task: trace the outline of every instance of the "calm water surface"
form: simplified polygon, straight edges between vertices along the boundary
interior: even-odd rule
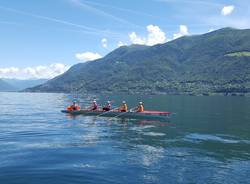
[[[132,183],[212,183],[250,183],[250,98],[240,97],[201,97],[179,96],[115,96],[110,97],[116,107],[123,99],[127,100],[131,107],[135,106],[137,100],[144,100],[147,109],[170,111],[176,113],[169,122],[157,122],[141,120],[123,120],[100,117],[87,117],[81,116],[73,117],[63,114],[59,111],[69,104],[73,98],[71,95],[63,94],[3,93],[0,94],[0,183],[7,184],[13,183],[22,184],[48,184],[53,183],[58,184],[71,183],[119,183],[123,184]],[[92,97],[83,95],[80,99],[83,105],[88,105]],[[105,96],[98,97],[99,103],[104,103]]]

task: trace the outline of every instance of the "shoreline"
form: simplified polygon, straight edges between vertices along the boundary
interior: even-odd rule
[[[54,91],[0,91],[0,93],[52,93],[71,94],[82,94],[101,95],[112,95],[116,94],[123,95],[160,95],[164,95],[183,96],[229,96],[246,97],[250,97],[250,93],[212,93],[199,93],[181,92],[170,93],[158,92],[145,93],[143,92],[102,92],[98,93],[94,92],[78,92],[72,91],[72,92]]]

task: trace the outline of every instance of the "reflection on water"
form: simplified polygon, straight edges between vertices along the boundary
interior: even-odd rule
[[[72,96],[63,94],[0,93],[0,106],[2,110],[0,114],[0,181],[4,183],[104,183],[187,183],[187,181],[191,183],[250,183],[248,177],[250,170],[250,148],[249,119],[250,101],[246,98],[202,97],[163,96],[147,97],[143,98],[147,108],[151,109],[176,112],[176,116],[168,122],[124,119],[112,119],[103,117],[85,116],[68,116],[59,111],[71,103]],[[135,96],[112,96],[112,100],[119,105],[120,99],[125,99],[132,107],[139,97]],[[82,96],[81,103],[86,106],[93,96]],[[100,103],[105,102],[106,97],[98,97]]]
[[[140,160],[140,163],[145,166],[147,167],[159,164],[161,160],[164,156],[164,149],[160,147],[155,147],[147,145],[139,145],[138,148],[139,149],[138,151],[142,153],[142,160]]]

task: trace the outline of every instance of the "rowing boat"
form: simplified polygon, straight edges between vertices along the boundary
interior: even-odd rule
[[[99,110],[98,111],[82,110],[71,111],[67,110],[62,110],[61,112],[73,115],[77,115],[92,116],[96,116],[111,117],[115,117],[133,119],[143,119],[160,120],[164,120],[168,119],[171,113],[170,112],[154,111],[135,112],[126,112],[110,111],[106,112]]]
[[[156,119],[163,120],[168,119],[171,113],[169,112],[153,111],[135,112],[126,112],[110,111],[106,112],[102,111],[98,111],[82,110],[71,111],[67,110],[62,110],[61,112],[73,115],[77,115],[92,116],[96,116],[111,117],[115,117],[133,119]]]

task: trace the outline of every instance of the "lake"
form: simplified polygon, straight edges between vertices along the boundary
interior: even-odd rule
[[[131,109],[140,100],[144,101],[146,109],[174,112],[170,120],[166,122],[149,121],[145,120],[113,119],[102,117],[69,116],[60,112],[64,108],[70,104],[74,96],[67,94],[13,93],[0,93],[0,181],[4,184],[36,184],[53,183],[58,184],[71,183],[118,183],[122,184],[133,183],[157,183],[161,184],[190,183],[217,183],[250,183],[250,98],[242,97],[224,97],[220,96],[206,97],[184,96],[168,96],[164,95],[154,96],[124,96],[120,95],[104,96],[97,96],[98,103],[104,104],[106,100],[112,100],[115,107],[125,99]],[[95,96],[89,95],[82,95],[78,97],[83,106],[87,106]]]

